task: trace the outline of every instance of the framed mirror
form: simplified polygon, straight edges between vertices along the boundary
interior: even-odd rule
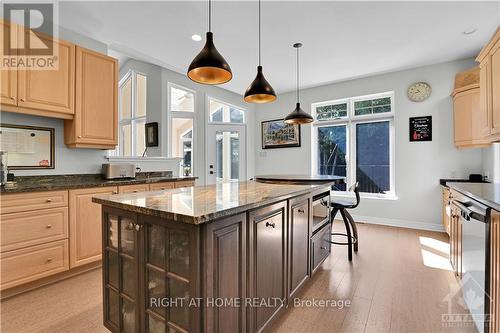
[[[9,170],[24,169],[55,169],[55,141],[54,128],[39,127],[4,124],[0,124],[0,151],[7,152],[7,162]]]

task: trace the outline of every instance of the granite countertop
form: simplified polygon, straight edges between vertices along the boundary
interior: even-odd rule
[[[495,210],[500,211],[500,183],[476,183],[456,182],[446,183],[450,188],[455,190]]]
[[[277,174],[275,175],[262,175],[254,177],[258,181],[280,182],[301,183],[308,183],[310,184],[315,183],[319,183],[332,182],[337,184],[345,182],[345,177],[332,175],[321,175],[299,174],[289,174],[291,175],[283,174]]]
[[[329,188],[330,184],[312,185],[281,185],[249,181],[247,182],[237,182],[221,183],[214,185],[200,186],[149,192],[112,195],[101,195],[93,197],[93,201],[104,205],[171,220],[194,224],[201,224],[218,218],[243,212],[258,207],[305,194],[314,192]]]
[[[455,179],[451,178],[449,179],[440,179],[440,185],[447,187],[448,187],[447,183],[453,182],[468,183],[490,183],[486,181],[472,181],[468,179]]]
[[[143,172],[137,174],[135,179],[123,179],[107,180],[103,178],[101,174],[87,174],[65,175],[41,176],[26,176],[16,177],[16,185],[12,188],[1,187],[0,193],[9,193],[32,192],[84,188],[114,186],[127,185],[162,182],[196,180],[196,177],[173,177],[171,172]]]

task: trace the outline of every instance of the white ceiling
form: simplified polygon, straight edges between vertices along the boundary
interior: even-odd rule
[[[293,91],[295,84],[295,54],[291,45],[298,40],[305,45],[301,50],[301,86],[306,87],[380,73],[474,56],[488,40],[500,23],[500,2],[372,2],[296,1],[262,1],[263,61],[264,73],[277,92]],[[112,48],[133,57],[151,62],[184,73],[192,59],[203,46],[203,42],[194,42],[190,36],[195,33],[204,36],[207,28],[207,1],[175,1],[91,2],[61,2],[59,6],[59,24],[66,28],[106,43]],[[215,45],[229,63],[233,71],[233,80],[221,87],[242,94],[255,75],[257,62],[257,1],[216,1],[213,5],[213,28]],[[473,28],[478,30],[473,35],[465,35],[461,32]]]

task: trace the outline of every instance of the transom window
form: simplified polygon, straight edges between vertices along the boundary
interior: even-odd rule
[[[360,186],[360,191],[366,196],[375,196],[386,197],[395,195],[394,182],[394,149],[393,120],[394,114],[393,91],[374,95],[356,97],[313,104],[312,108],[314,118],[312,135],[313,167],[319,175],[337,175],[346,177],[346,184],[336,186],[336,191],[346,191],[348,187],[358,181]]]
[[[241,124],[245,123],[245,113],[244,111],[230,105],[213,99],[209,99],[209,118],[210,122],[237,123]]]
[[[130,71],[119,81],[119,142],[117,150],[109,155],[130,156],[142,156],[145,152],[145,128],[147,109],[147,77],[143,74],[134,71]]]

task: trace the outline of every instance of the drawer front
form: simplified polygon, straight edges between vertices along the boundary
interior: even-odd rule
[[[313,270],[315,270],[324,260],[330,253],[331,245],[329,242],[330,238],[331,228],[329,224],[321,229],[317,234],[313,236],[312,241],[312,254]]]
[[[34,246],[24,249],[6,252],[0,255],[1,279],[0,290],[2,290],[16,286],[48,276],[64,271],[69,270],[68,257],[68,240],[62,240],[40,245]]]
[[[130,193],[145,192],[149,191],[149,185],[147,184],[138,184],[136,185],[131,185],[119,186],[118,188],[118,192],[121,194]]]
[[[194,186],[194,181],[183,181],[179,182],[175,182],[175,188],[190,187]]]
[[[56,208],[18,213],[5,214],[0,216],[0,252],[8,251],[67,238],[68,236],[68,207],[60,207]]]
[[[162,182],[160,183],[154,183],[149,185],[149,190],[151,191],[155,191],[162,190],[171,189],[175,188],[175,183],[173,182]]]
[[[25,193],[5,194],[1,195],[0,206],[0,213],[2,214],[20,212],[67,206],[68,204],[68,191],[64,190],[65,191],[55,191],[37,192]]]

